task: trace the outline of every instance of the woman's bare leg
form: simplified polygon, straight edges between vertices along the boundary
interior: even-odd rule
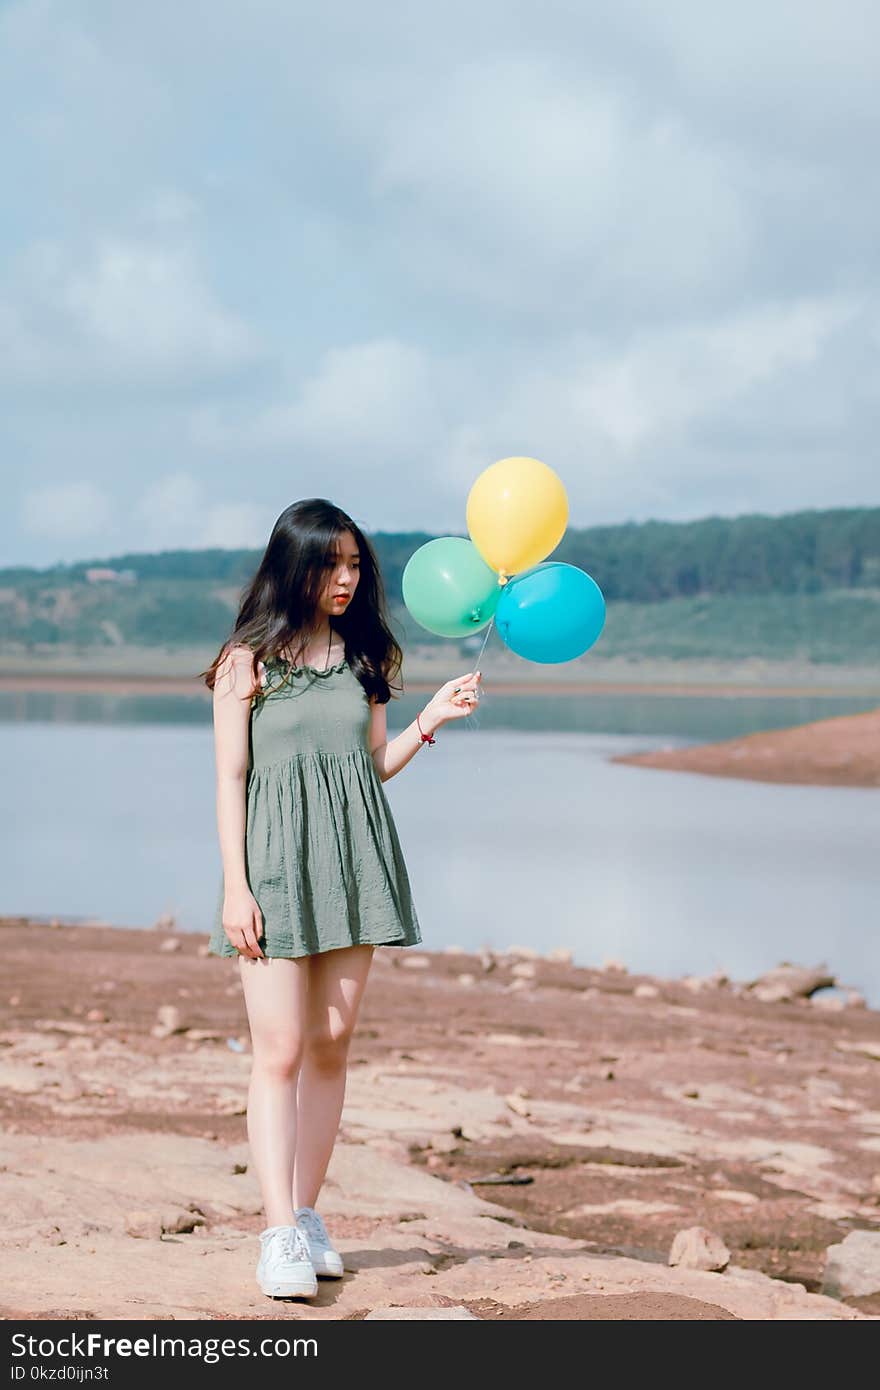
[[[297,1137],[292,1194],[294,1207],[315,1206],[332,1153],[342,1113],[347,1073],[348,1048],[356,1023],[373,956],[373,946],[360,945],[326,951],[309,958],[309,976],[305,1041],[297,1095]]]
[[[295,1224],[291,1201],[295,1151],[297,1139],[296,1104],[297,1080],[303,1056],[308,975],[307,958],[292,959],[276,958],[253,959],[241,956],[240,969],[252,1041],[253,1060],[248,1097],[247,1126],[251,1155],[261,1188],[267,1226]]]

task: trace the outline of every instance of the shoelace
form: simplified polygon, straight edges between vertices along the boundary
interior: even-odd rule
[[[281,1235],[281,1248],[285,1256],[295,1262],[309,1258],[308,1250],[301,1231],[294,1226],[286,1229]]]
[[[298,1224],[305,1229],[309,1237],[322,1244],[329,1245],[329,1239],[321,1217],[315,1210],[302,1210],[297,1217]]]

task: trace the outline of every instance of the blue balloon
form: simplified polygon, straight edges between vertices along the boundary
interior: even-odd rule
[[[559,562],[546,561],[515,576],[502,588],[495,612],[495,624],[503,641],[517,655],[537,663],[558,663],[573,660],[591,648],[597,640],[604,626],[606,614],[605,600],[599,587],[586,572],[575,566]]]

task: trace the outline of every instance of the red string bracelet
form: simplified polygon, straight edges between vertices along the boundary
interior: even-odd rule
[[[417,715],[416,721],[420,734],[420,743],[432,745],[437,741],[429,734],[424,733],[421,728],[419,713]]]

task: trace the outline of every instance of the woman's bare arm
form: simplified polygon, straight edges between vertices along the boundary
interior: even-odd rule
[[[217,670],[213,695],[213,713],[215,742],[217,822],[226,891],[248,887],[245,864],[246,786],[250,709],[256,687],[251,673],[252,654],[246,647],[235,647],[225,658]]]
[[[422,745],[422,734],[431,735],[449,720],[467,716],[476,705],[481,673],[475,672],[453,678],[443,685],[406,729],[389,741],[387,733],[386,706],[371,698],[370,705],[371,713],[368,737],[373,762],[380,780],[385,782],[402,770],[411,760]]]

